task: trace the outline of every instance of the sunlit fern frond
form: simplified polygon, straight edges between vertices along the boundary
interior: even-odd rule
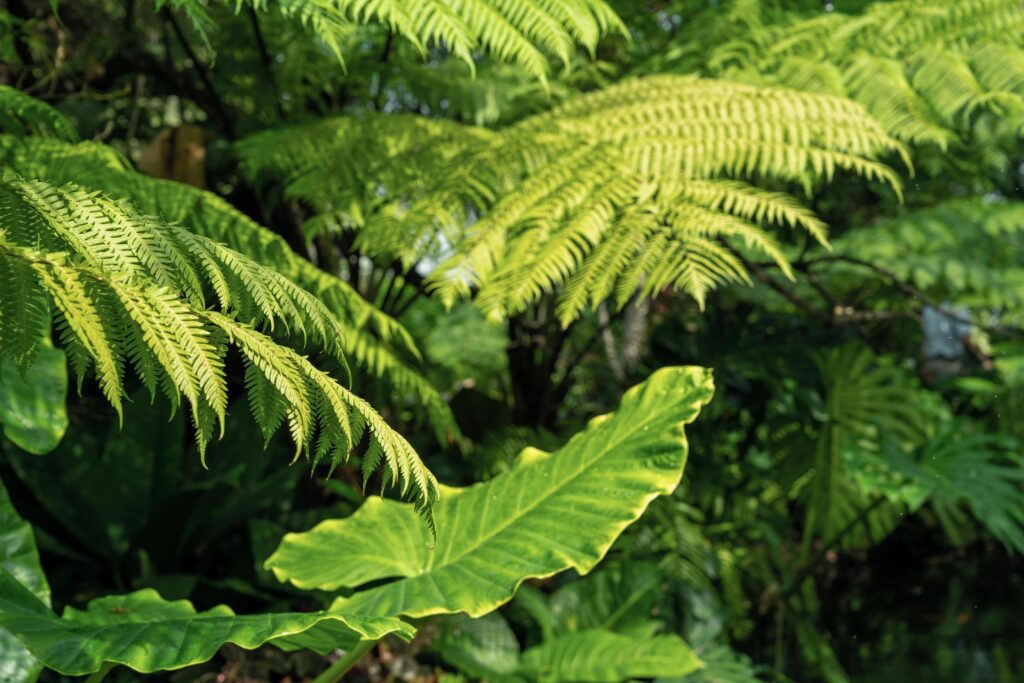
[[[272,270],[278,278],[310,293],[329,310],[335,322],[347,331],[345,337],[337,336],[333,343],[340,345],[357,367],[395,387],[398,393],[409,391],[423,404],[435,430],[447,440],[458,437],[458,429],[444,399],[419,370],[420,353],[408,331],[397,321],[380,311],[342,280],[321,270],[293,252],[282,238],[254,221],[214,194],[177,182],[152,178],[132,171],[125,161],[106,146],[94,143],[71,145],[43,139],[0,136],[0,157],[5,165],[25,177],[44,178],[56,184],[72,182],[132,201],[144,211],[181,227],[182,233],[189,232],[221,244]]]
[[[578,46],[593,53],[600,38],[610,33],[627,34],[626,28],[618,17],[603,0],[250,0],[233,4],[238,8],[246,4],[261,12],[273,11],[301,23],[312,37],[322,43],[343,65],[354,28],[376,24],[409,41],[425,54],[428,49],[441,48],[473,68],[478,53],[489,53],[504,62],[516,65],[535,78],[546,80],[551,56],[568,65]],[[190,18],[197,31],[205,37],[209,29],[209,9],[206,4],[192,0],[157,0],[157,5],[169,4]]]
[[[229,399],[224,360],[230,343],[240,350],[246,361],[248,382],[257,418],[275,414],[265,409],[267,401],[277,401],[296,446],[296,458],[303,452],[315,462],[323,460],[334,466],[345,460],[366,433],[377,462],[386,465],[386,480],[396,483],[426,511],[438,492],[432,477],[406,441],[390,429],[368,404],[302,355],[267,336],[276,329],[304,338],[345,368],[340,344],[344,329],[323,303],[282,275],[218,243],[135,210],[132,205],[69,185],[61,187],[8,175],[0,183],[0,259],[12,280],[1,283],[4,300],[19,293],[48,298],[49,306],[25,303],[32,310],[52,310],[81,382],[90,364],[103,392],[120,415],[125,398],[124,375],[131,367],[153,396],[159,388],[176,407],[184,398],[189,406],[201,454],[218,426],[222,433]],[[24,336],[38,331],[36,322],[22,330],[19,319],[1,324],[0,354],[16,354],[23,363],[31,359]],[[260,426],[269,434],[276,425],[273,420]]]
[[[18,135],[34,134],[70,141],[78,141],[78,133],[73,123],[53,107],[10,86],[0,85],[0,131]]]
[[[442,261],[428,279],[433,291],[446,303],[476,293],[479,305],[492,316],[514,315],[548,292],[561,291],[560,315],[564,324],[614,292],[620,306],[636,293],[653,294],[668,286],[689,293],[701,303],[717,284],[747,280],[738,251],[770,257],[787,269],[776,231],[787,226],[808,232],[813,239],[825,240],[823,224],[788,195],[761,190],[740,180],[751,177],[774,178],[811,185],[844,170],[900,187],[898,177],[878,158],[901,149],[859,105],[848,100],[690,77],[665,76],[633,80],[579,97],[495,132],[444,122],[421,122],[421,134],[408,140],[397,116],[343,118],[257,136],[239,147],[251,171],[283,179],[287,193],[324,211],[320,220],[333,220],[331,211],[345,212],[353,202],[359,204],[358,218],[345,225],[357,233],[356,244],[369,255],[412,264],[425,259]],[[261,151],[298,148],[305,144],[317,146],[298,165],[261,156]]]
[[[780,12],[764,22],[754,22],[734,39],[711,49],[704,65],[713,74],[754,82],[773,83],[809,91],[848,96],[864,104],[892,135],[909,142],[935,144],[945,148],[979,116],[988,113],[1009,120],[1019,135],[1024,119],[1024,6],[1014,0],[943,0],[939,2],[907,1],[875,2],[858,14],[828,13],[808,18],[792,12]]]

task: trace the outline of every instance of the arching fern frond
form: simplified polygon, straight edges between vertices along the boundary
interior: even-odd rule
[[[190,232],[221,244],[275,271],[274,277],[311,294],[323,304],[346,333],[345,338],[335,337],[333,342],[343,348],[349,360],[402,392],[409,392],[424,408],[440,440],[444,443],[460,434],[444,399],[418,368],[420,353],[408,332],[401,324],[376,308],[344,281],[321,270],[295,253],[282,238],[254,221],[214,194],[177,182],[152,178],[132,171],[125,161],[108,146],[87,142],[71,145],[43,139],[0,136],[0,162],[25,177],[44,178],[55,184],[75,182],[117,197],[129,199],[147,213],[181,226],[179,234]]]
[[[345,48],[350,42],[354,28],[364,25],[379,25],[406,39],[425,53],[428,48],[442,47],[452,55],[473,67],[475,53],[486,52],[505,62],[519,66],[534,77],[545,80],[549,70],[549,54],[567,66],[578,44],[593,53],[601,36],[614,32],[626,35],[627,30],[619,18],[603,0],[344,0],[249,0],[247,4],[260,11],[276,11],[301,23],[311,35],[319,40],[344,64]],[[209,10],[204,3],[170,1],[191,18],[194,26],[205,36]]]
[[[785,11],[766,21],[754,16],[740,36],[712,48],[703,65],[713,74],[752,82],[771,83],[805,90],[847,96],[863,103],[894,136],[906,141],[947,146],[983,112],[993,113],[1018,135],[1024,123],[1024,9],[1016,0],[942,0],[938,2],[906,0],[872,3],[860,14],[827,13],[809,18]]]
[[[516,314],[548,292],[561,290],[560,315],[564,324],[614,292],[620,306],[636,293],[653,294],[668,286],[685,291],[702,303],[708,292],[723,282],[744,281],[747,276],[735,249],[768,256],[788,268],[774,230],[786,226],[807,231],[813,239],[824,240],[824,226],[788,195],[763,191],[737,179],[760,175],[809,185],[843,170],[899,186],[898,177],[877,158],[900,148],[858,104],[843,99],[695,78],[669,76],[633,80],[582,96],[502,130],[488,131],[435,121],[420,123],[421,136],[404,138],[398,117],[345,118],[254,136],[239,147],[251,172],[281,178],[290,196],[309,202],[327,219],[346,212],[350,220],[336,223],[357,232],[356,244],[369,255],[412,264],[424,259],[442,260],[428,282],[446,304],[475,292],[479,304],[494,317]],[[316,143],[317,151],[286,156],[275,150]]]
[[[304,337],[343,364],[341,324],[319,300],[278,273],[208,239],[136,211],[131,205],[71,186],[59,188],[42,181],[25,181],[9,175],[0,181],[0,263],[14,281],[1,283],[5,300],[17,292],[46,295],[80,381],[91,366],[106,397],[120,414],[125,395],[123,380],[127,368],[132,368],[152,394],[161,389],[176,407],[183,396],[189,406],[201,454],[219,422],[222,432],[228,403],[225,358],[229,344],[236,346],[245,358],[253,412],[268,436],[284,418],[296,446],[296,457],[304,451],[315,463],[324,460],[334,466],[346,459],[352,447],[368,434],[372,465],[387,464],[385,480],[399,484],[426,513],[437,494],[435,481],[406,441],[390,429],[366,403],[298,353],[266,336],[276,325]],[[0,356],[15,355],[25,363],[33,350],[17,321],[0,323],[0,332],[14,337],[0,339]]]

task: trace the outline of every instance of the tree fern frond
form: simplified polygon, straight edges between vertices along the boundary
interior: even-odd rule
[[[292,332],[311,335],[311,341],[325,340],[325,348],[343,362],[342,350],[371,374],[426,401],[436,432],[458,439],[458,429],[444,399],[416,369],[422,355],[408,332],[399,322],[381,312],[344,281],[325,272],[293,252],[281,237],[255,222],[212,193],[173,181],[156,179],[132,172],[123,159],[109,148],[95,143],[69,145],[39,138],[0,137],[0,161],[25,177],[45,178],[56,185],[74,181],[136,203],[144,212],[164,219],[158,222],[171,241],[185,246],[194,268],[220,302],[236,311],[242,319],[268,323],[280,321]],[[271,287],[269,297],[285,306],[268,319],[248,288],[233,286],[241,275],[260,284],[261,291]],[[224,262],[224,245],[232,251],[231,264]],[[390,358],[393,362],[368,364],[372,358]],[[186,283],[179,283],[179,289],[187,291]]]
[[[545,80],[549,69],[547,55],[551,54],[567,65],[577,44],[592,52],[603,35],[614,32],[626,34],[624,25],[603,0],[500,0],[489,2],[478,0],[284,0],[273,4],[263,0],[249,0],[259,10],[276,9],[286,16],[299,21],[328,47],[340,62],[344,63],[344,47],[356,25],[379,24],[423,50],[428,46],[444,46],[452,55],[474,67],[473,53],[487,52],[506,62],[518,65],[535,78]]]
[[[710,51],[706,64],[712,74],[753,82],[776,83],[808,91],[848,96],[864,104],[895,137],[911,142],[936,144],[944,148],[972,125],[975,116],[983,111],[1014,118],[1019,124],[1024,112],[1024,42],[1024,7],[1013,0],[940,0],[936,2],[909,1],[874,2],[857,15],[834,12],[806,19],[794,13],[780,13],[780,19],[766,23],[754,22],[749,30]]]
[[[17,246],[5,240],[0,245],[8,258],[17,259],[31,266],[50,297],[54,307],[61,315],[63,326],[74,339],[78,349],[72,349],[72,357],[77,359],[76,368],[80,384],[89,361],[94,364],[97,378],[104,394],[121,418],[124,393],[122,385],[123,363],[116,347],[116,335],[97,304],[94,284],[86,273],[66,263],[62,255],[44,260],[35,252]]]
[[[219,313],[207,311],[206,316],[235,342],[246,357],[285,398],[290,404],[288,419],[296,444],[305,444],[307,450],[317,428],[320,441],[315,450],[317,455],[328,454],[333,467],[343,461],[352,445],[361,437],[363,428],[368,432],[376,457],[386,465],[385,484],[400,484],[403,496],[411,491],[419,509],[426,514],[438,495],[437,482],[405,439],[391,429],[366,402],[346,389],[293,350],[276,344],[255,330]],[[293,398],[299,400],[304,397],[323,407],[322,412],[296,411]]]
[[[447,304],[476,292],[479,305],[492,316],[512,315],[571,280],[571,301],[560,305],[563,322],[614,290],[623,303],[641,286],[649,294],[673,286],[702,299],[720,283],[748,280],[739,259],[718,241],[734,240],[789,267],[771,228],[787,226],[807,231],[818,242],[826,238],[822,224],[790,197],[745,186],[737,178],[757,176],[809,183],[844,170],[900,187],[897,175],[877,158],[902,149],[859,104],[844,99],[691,77],[661,76],[629,80],[573,99],[502,130],[487,131],[438,120],[407,125],[397,116],[343,117],[255,136],[238,147],[251,174],[283,180],[288,196],[308,202],[334,221],[335,212],[358,203],[358,217],[338,221],[357,233],[356,244],[368,254],[411,265],[425,258],[443,259],[427,280],[432,292]],[[622,278],[624,262],[600,250],[606,234],[634,242],[630,270]],[[655,227],[634,241],[614,228],[626,216],[653,215]]]
[[[0,260],[0,282],[4,283],[7,295],[0,299],[0,359],[9,359],[24,369],[31,361],[41,341],[51,328],[51,316],[49,298],[29,264],[3,256]]]
[[[128,206],[71,186],[59,189],[40,181],[28,182],[7,176],[0,181],[0,199],[12,204],[19,201],[27,208],[0,216],[0,261],[7,272],[30,267],[59,313],[72,359],[80,376],[91,362],[104,394],[120,415],[124,395],[123,378],[126,363],[132,366],[152,395],[158,385],[177,405],[179,392],[189,404],[199,449],[202,456],[218,421],[222,432],[229,398],[224,366],[228,342],[237,346],[247,361],[247,384],[260,393],[250,400],[265,437],[273,433],[283,409],[299,456],[303,452],[315,462],[326,457],[333,466],[347,458],[350,448],[366,435],[387,466],[386,479],[414,498],[429,520],[429,505],[437,498],[436,483],[410,446],[366,403],[299,354],[231,316],[243,312],[267,327],[274,318],[310,333],[321,346],[331,348],[341,327],[319,301],[307,292],[280,280],[279,275],[220,245],[149,217],[139,216]],[[181,254],[205,254],[207,262],[192,261],[193,272],[211,287],[208,271],[220,273],[230,288],[219,312],[189,299],[186,289],[158,282],[133,246],[159,244],[161,239],[177,243]],[[33,211],[40,219],[33,222],[43,230],[24,243],[13,241],[5,228],[12,218]],[[259,281],[267,300],[256,304],[256,296],[244,292]],[[158,235],[136,243],[125,235],[152,231]],[[103,247],[101,237],[104,233],[113,244]],[[271,386],[280,399],[268,396]],[[21,275],[11,286],[20,287]]]

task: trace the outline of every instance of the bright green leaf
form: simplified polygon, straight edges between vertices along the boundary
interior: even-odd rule
[[[452,616],[445,622],[440,636],[432,645],[445,661],[459,670],[476,678],[491,680],[508,678],[514,674],[519,664],[520,647],[511,628],[499,612],[494,612],[476,619],[461,615]]]
[[[50,590],[41,566],[31,526],[19,517],[10,500],[4,485],[0,481],[0,568],[17,578],[39,601],[48,606],[50,601]],[[43,667],[15,637],[0,627],[0,681],[7,683],[27,683],[35,680]]]
[[[150,588],[125,595],[104,597],[91,601],[84,611],[68,608],[60,619],[27,588],[5,570],[0,572],[0,625],[18,637],[44,665],[66,675],[82,675],[97,671],[108,663],[122,664],[142,673],[180,668],[209,660],[226,642],[250,649],[324,629],[330,631],[333,647],[351,649],[359,640],[376,640],[391,632],[409,640],[415,632],[411,626],[397,619],[347,615],[325,612],[236,615],[225,605],[198,613],[188,601],[166,601]]]
[[[444,488],[436,510],[437,546],[431,550],[429,533],[410,505],[378,498],[370,499],[350,518],[324,521],[309,532],[287,535],[266,564],[278,578],[302,588],[331,590],[399,576],[398,580],[337,600],[334,608],[353,613],[419,616],[463,611],[473,616],[484,615],[510,599],[523,579],[550,575],[571,567],[584,574],[597,564],[620,533],[640,516],[654,497],[672,492],[679,483],[688,454],[683,425],[692,422],[714,393],[711,372],[700,367],[664,368],[625,394],[617,412],[596,418],[562,448],[551,454],[527,449],[512,470],[486,482],[462,489]]]
[[[596,629],[566,634],[529,650],[523,656],[520,672],[544,683],[571,681],[582,683],[613,683],[633,678],[683,677],[701,668],[702,663],[681,638],[674,634],[637,638]]]

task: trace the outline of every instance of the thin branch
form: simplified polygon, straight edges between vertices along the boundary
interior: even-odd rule
[[[192,63],[193,67],[203,84],[205,89],[210,96],[210,101],[223,128],[226,135],[231,139],[236,138],[234,124],[222,100],[217,93],[206,67],[193,50],[181,26],[169,8],[165,8],[163,14],[171,26],[176,36]]]
[[[1024,331],[1016,328],[987,325],[976,322],[944,307],[912,284],[908,282],[892,271],[866,260],[839,254],[824,256],[805,262],[804,266],[808,268],[820,263],[835,262],[844,262],[871,270],[887,279],[901,291],[904,295],[922,302],[926,305],[940,311],[946,316],[958,322],[975,326],[987,332],[1006,338],[1015,338],[1024,335]]]
[[[260,26],[258,14],[252,5],[247,5],[247,11],[264,71],[275,97],[276,108],[280,119],[284,120],[287,118],[280,90],[273,67],[273,61],[271,57]]]

